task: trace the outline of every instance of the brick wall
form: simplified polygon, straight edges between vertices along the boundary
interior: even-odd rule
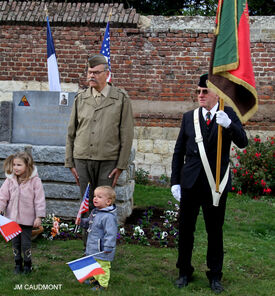
[[[201,73],[207,72],[211,48],[213,23],[211,18],[200,19],[201,23],[201,29],[183,28],[176,29],[169,27],[169,22],[166,28],[152,26],[152,18],[149,27],[129,28],[111,28],[111,52],[113,79],[114,84],[126,89],[134,102],[136,119],[136,124],[140,126],[178,126],[182,107],[186,103],[190,109],[195,98],[193,90]],[[1,28],[0,39],[0,81],[47,82],[46,43],[46,26],[13,24],[9,25],[3,24]],[[85,86],[86,70],[85,63],[88,56],[93,53],[99,52],[105,28],[94,27],[92,24],[83,26],[74,25],[70,26],[51,26],[55,45],[61,80],[62,84],[73,83],[81,87]],[[250,129],[275,129],[274,121],[271,116],[269,106],[274,104],[274,70],[275,66],[274,47],[274,35],[275,29],[263,28],[263,32],[271,32],[268,36],[257,36],[258,31],[252,32],[251,50],[259,98],[260,113],[247,124]],[[263,19],[253,18],[252,28],[259,26]],[[180,21],[187,23],[181,17]],[[203,25],[206,19],[209,23]],[[160,107],[163,101],[165,107]],[[271,22],[275,18],[269,17]]]
[[[136,140],[135,145],[138,150],[138,139],[145,139],[144,132],[139,132],[151,128],[150,134],[156,128],[177,129],[180,125],[182,113],[196,107],[196,98],[194,92],[199,76],[207,71],[209,63],[214,24],[214,19],[205,17],[172,17],[168,18],[152,16],[150,17],[140,17],[139,25],[135,28],[110,26],[111,46],[112,82],[116,85],[126,89],[132,100],[136,125]],[[10,100],[12,91],[26,89],[42,90],[47,88],[46,33],[46,24],[0,23],[0,100]],[[267,132],[274,135],[275,128],[274,105],[275,101],[274,94],[275,83],[274,79],[275,59],[274,47],[275,37],[275,17],[251,17],[251,50],[259,99],[259,110],[244,127],[252,132]],[[86,85],[86,60],[89,55],[99,52],[106,27],[98,27],[91,23],[80,24],[76,23],[63,25],[52,23],[51,27],[58,61],[62,90],[76,91]],[[169,174],[169,168],[163,172]],[[165,136],[171,132],[164,132]]]

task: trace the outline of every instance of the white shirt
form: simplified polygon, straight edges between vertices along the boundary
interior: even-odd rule
[[[205,109],[207,108],[202,107],[202,114],[204,119],[206,120],[206,116],[207,112],[210,112],[211,113],[210,118],[212,120],[218,108],[218,101],[215,106],[210,110]]]

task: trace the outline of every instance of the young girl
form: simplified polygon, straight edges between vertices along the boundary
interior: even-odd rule
[[[33,227],[39,227],[41,224],[41,218],[45,217],[46,207],[44,191],[41,180],[38,176],[36,167],[34,166],[32,156],[26,152],[20,152],[9,156],[4,162],[4,170],[7,178],[0,189],[0,212],[4,211],[6,217],[18,223],[22,229],[22,233],[16,236],[12,241],[13,252],[15,261],[15,268],[14,272],[18,274],[22,272],[27,273],[31,273],[31,235]],[[24,268],[23,270],[21,251],[23,252],[24,264]]]

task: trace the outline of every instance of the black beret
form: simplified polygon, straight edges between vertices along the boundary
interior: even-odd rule
[[[108,64],[107,60],[104,55],[100,54],[96,54],[94,55],[89,58],[88,59],[88,63],[90,68],[92,68],[98,65],[103,64]]]
[[[199,86],[204,88],[208,88],[207,87],[206,81],[208,80],[208,73],[201,75],[200,78],[198,85]]]

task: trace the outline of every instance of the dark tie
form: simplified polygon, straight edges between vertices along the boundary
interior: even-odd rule
[[[207,126],[209,126],[211,121],[211,112],[208,111],[206,114],[206,122]]]

